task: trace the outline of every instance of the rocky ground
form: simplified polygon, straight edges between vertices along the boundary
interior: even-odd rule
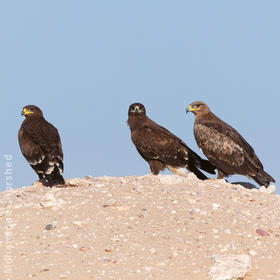
[[[69,179],[65,188],[47,188],[38,183],[31,186],[0,193],[0,257],[2,261],[0,272],[0,279],[126,279],[150,279],[219,280],[236,279],[257,280],[280,279],[280,195],[274,195],[275,187],[248,190],[242,186],[229,184],[223,180],[199,181],[192,173],[186,177],[180,177],[171,175],[118,177],[81,178]]]

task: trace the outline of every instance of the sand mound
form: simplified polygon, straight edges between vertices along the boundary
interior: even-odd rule
[[[247,189],[239,185],[228,184],[224,180],[200,181],[191,173],[187,178],[170,175],[132,177],[101,177],[97,178],[87,177],[67,180],[68,188],[47,188],[38,183],[31,186],[0,193],[0,256],[3,264],[0,273],[0,279],[145,279],[179,279],[200,280],[213,279],[217,280],[238,279],[257,280],[280,279],[280,202],[279,195],[274,195],[275,187],[271,186],[267,189]]]

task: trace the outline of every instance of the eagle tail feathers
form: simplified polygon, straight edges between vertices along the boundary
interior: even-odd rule
[[[198,178],[201,180],[206,180],[209,178],[198,169],[194,166],[193,165],[189,165],[188,168],[191,172],[193,172],[197,177]]]
[[[188,147],[188,152],[189,162],[196,166],[196,167],[201,169],[211,174],[216,174],[215,170],[216,168],[210,161],[203,159],[197,154],[189,148]]]
[[[270,184],[270,182],[275,182],[274,178],[273,178],[267,173],[263,170],[262,169],[259,173],[254,176],[252,176],[252,179],[257,182],[260,186],[265,186],[267,188]]]
[[[61,173],[60,172],[59,168],[55,165],[54,169],[52,173],[48,174],[45,175],[49,185],[51,186],[56,185],[64,185],[65,183],[65,181]]]
[[[211,174],[216,174],[215,169],[217,168],[211,163],[210,162],[210,161],[202,159],[200,161],[200,168],[205,171]]]

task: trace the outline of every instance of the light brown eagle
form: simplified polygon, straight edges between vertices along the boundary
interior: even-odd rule
[[[63,153],[60,138],[57,130],[53,125],[46,121],[40,108],[34,105],[28,105],[23,108],[22,113],[26,118],[23,122],[19,130],[18,137],[20,148],[22,153],[32,168],[34,169],[38,176],[40,181],[50,186],[61,184],[66,184],[62,175],[64,166],[63,165]]]
[[[208,179],[199,169],[199,168],[212,174],[215,174],[215,167],[208,161],[201,158],[194,152],[180,139],[163,127],[159,125],[147,117],[144,105],[140,103],[135,103],[130,105],[128,113],[128,122],[131,132],[131,139],[139,153],[149,164],[152,173],[156,175],[163,169],[167,168],[175,174],[185,176],[191,171],[200,179]]]
[[[205,103],[198,101],[193,103],[187,108],[187,112],[193,112],[195,116],[194,129],[194,136],[199,147],[212,164],[216,166],[218,170],[218,179],[221,179],[230,175],[237,174],[244,175],[251,178],[261,186],[269,187],[270,182],[276,182],[271,176],[264,171],[263,167],[254,150],[240,134],[232,127],[220,119],[210,111],[209,107]]]

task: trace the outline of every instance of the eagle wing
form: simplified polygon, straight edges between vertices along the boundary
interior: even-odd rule
[[[180,150],[184,149],[185,154],[187,154],[187,158],[189,167],[194,173],[194,168],[192,167],[196,167],[206,171],[211,174],[215,174],[215,171],[216,167],[207,160],[202,159],[202,158],[187,146],[186,143],[179,138],[175,135],[173,134],[165,128],[156,124],[157,123],[153,122],[154,125],[159,127],[158,128],[162,134],[165,134],[171,137],[176,141],[178,146],[180,146]],[[199,170],[195,171],[198,172],[198,171]]]
[[[184,164],[188,158],[187,152],[184,146],[179,142],[177,137],[169,132],[169,131],[160,126],[151,125],[147,124],[142,126],[133,133],[132,134],[132,140],[136,147],[138,151],[144,159],[149,160],[159,160],[170,165],[179,166]]]
[[[158,160],[168,165],[184,167],[188,166],[188,169],[195,173],[195,174],[201,178],[206,177],[203,174],[199,175],[201,172],[196,168],[199,168],[212,174],[215,174],[216,167],[207,160],[204,160],[201,158],[194,152],[179,138],[163,127],[159,125],[153,121],[147,118],[146,124],[143,125],[134,132],[132,134],[132,140],[141,156],[146,160]]]
[[[19,142],[22,153],[31,165],[35,165],[40,164],[46,159],[54,163],[60,170],[62,174],[63,171],[63,154],[62,147],[59,135],[57,129],[51,124],[44,119],[30,120],[26,119],[23,123],[19,131]]]
[[[209,160],[216,165],[218,165],[218,162],[222,162],[229,166],[232,166],[236,168],[242,166],[246,160],[256,168],[262,168],[262,164],[257,157],[253,149],[241,135],[233,128],[229,125],[217,118],[215,121],[205,121],[195,124],[194,128],[194,132],[196,140],[198,145]]]

